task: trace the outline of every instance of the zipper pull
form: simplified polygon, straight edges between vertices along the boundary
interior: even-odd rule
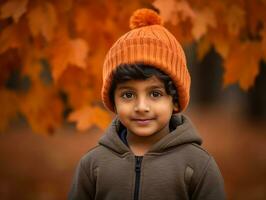
[[[136,156],[136,161],[135,170],[136,172],[140,172],[141,170],[141,166],[142,156]]]

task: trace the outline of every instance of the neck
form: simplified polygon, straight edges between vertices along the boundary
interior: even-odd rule
[[[143,156],[152,146],[162,138],[169,133],[169,125],[168,123],[165,127],[158,132],[153,134],[149,136],[139,136],[133,133],[128,130],[127,133],[127,138],[128,144],[135,155],[139,156]]]

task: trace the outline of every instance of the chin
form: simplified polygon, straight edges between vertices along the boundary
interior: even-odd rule
[[[156,132],[157,131],[153,131],[149,130],[151,131],[145,130],[147,131],[143,130],[131,130],[131,134],[132,133],[137,136],[144,137],[146,137],[154,135]]]

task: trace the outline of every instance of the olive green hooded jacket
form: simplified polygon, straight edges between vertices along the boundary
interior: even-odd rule
[[[100,140],[98,145],[82,157],[77,167],[68,199],[73,200],[138,200],[186,200],[190,199],[215,200],[224,200],[225,196],[223,179],[217,165],[212,156],[201,147],[201,140],[187,116],[179,114],[172,117],[171,122],[172,131],[166,136],[152,146],[150,150],[143,156],[135,156],[128,146],[120,137],[120,133],[123,127],[117,118],[113,120],[106,133]]]

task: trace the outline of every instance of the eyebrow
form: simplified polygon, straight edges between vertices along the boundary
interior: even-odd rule
[[[163,85],[152,85],[147,88],[149,89],[165,89]],[[119,86],[118,85],[117,90],[129,89],[134,90],[134,87],[128,86]]]

